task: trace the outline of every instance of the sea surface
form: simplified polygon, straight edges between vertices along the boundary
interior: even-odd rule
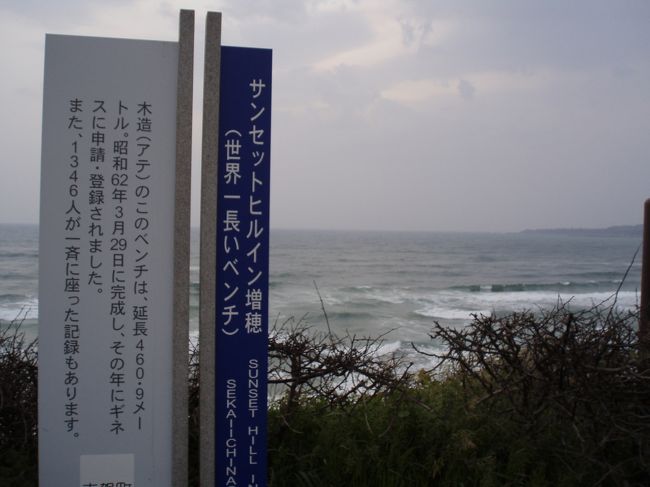
[[[612,303],[617,292],[616,306],[625,309],[637,306],[640,286],[640,255],[633,259],[642,237],[593,236],[529,233],[492,234],[488,233],[418,233],[273,230],[271,234],[270,325],[277,326],[301,322],[318,330],[326,331],[326,318],[335,333],[374,337],[385,335],[383,351],[414,354],[411,343],[434,351],[438,345],[427,337],[434,322],[461,328],[471,321],[472,314],[505,314],[515,311],[548,309],[561,300],[576,308]],[[38,225],[0,225],[0,319],[4,324],[18,320],[29,339],[38,336]],[[190,331],[194,338],[198,336],[199,245],[197,228],[192,230]]]

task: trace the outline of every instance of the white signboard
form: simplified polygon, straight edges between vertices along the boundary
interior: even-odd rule
[[[46,39],[41,186],[39,311],[39,449],[40,485],[51,487],[96,487],[171,486],[172,457],[172,333],[174,188],[178,43],[48,35]]]

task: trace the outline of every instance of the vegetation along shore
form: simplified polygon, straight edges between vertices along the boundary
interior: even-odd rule
[[[416,370],[400,356],[378,354],[383,339],[319,332],[300,320],[287,319],[272,332],[269,346],[271,387],[274,393],[269,412],[269,483],[273,486],[574,486],[591,485],[650,486],[650,369],[647,358],[639,351],[636,332],[639,312],[599,306],[577,312],[559,303],[552,311],[514,313],[506,316],[478,315],[463,329],[433,324],[429,338],[441,345],[430,370]],[[0,477],[3,486],[37,486],[37,343],[26,343],[16,323],[3,323],[0,335]],[[190,485],[198,486],[198,354],[195,348],[190,355]]]

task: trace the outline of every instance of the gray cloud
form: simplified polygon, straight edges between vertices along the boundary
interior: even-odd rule
[[[466,80],[462,79],[458,82],[457,87],[458,91],[461,97],[466,100],[470,100],[475,97],[476,89],[473,84]]]
[[[228,0],[219,3],[203,2],[200,6],[224,11],[224,43],[274,48],[274,76],[272,220],[276,227],[382,228],[438,230],[509,230],[539,226],[596,226],[639,222],[641,203],[648,196],[650,109],[647,87],[650,81],[650,4],[645,1],[619,1],[472,2],[403,0],[315,1]],[[0,83],[4,107],[15,115],[2,121],[4,150],[0,163],[16,172],[24,183],[19,192],[3,180],[0,189],[14,204],[0,209],[0,221],[35,220],[39,154],[35,142],[39,137],[40,96],[42,32],[71,29],[71,19],[33,13],[34,1],[11,10],[20,39],[12,44],[20,50],[2,52],[4,64],[16,66]],[[121,20],[102,17],[103,4],[96,2],[68,3],[78,9],[74,23],[102,22],[102,35],[124,35]],[[169,18],[180,5],[170,1],[163,9],[154,1],[131,2],[167,29],[173,25]],[[174,38],[175,32],[138,29],[152,23],[132,20],[133,37]],[[198,223],[198,198],[194,198],[194,224]],[[124,0],[120,12],[130,12],[130,2]],[[203,23],[203,10],[197,13],[197,24]]]

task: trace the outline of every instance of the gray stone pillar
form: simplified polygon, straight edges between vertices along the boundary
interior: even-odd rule
[[[208,12],[206,22],[203,106],[201,197],[200,287],[200,405],[200,485],[206,487],[214,487],[215,479],[215,326],[216,219],[219,112],[221,50],[221,13]]]

